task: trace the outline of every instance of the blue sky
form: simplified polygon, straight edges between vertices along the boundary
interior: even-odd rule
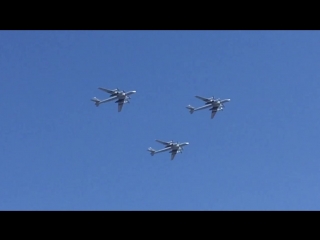
[[[0,210],[320,210],[320,150],[319,146],[320,60],[320,31],[0,31],[0,107],[1,111],[0,140]],[[104,98],[109,96],[97,87],[137,91],[119,114],[115,102],[106,103],[97,107],[89,100],[93,97]],[[230,98],[223,111],[217,113],[214,119],[210,119],[210,111],[206,109],[190,115],[186,108],[188,104],[198,107],[204,104],[196,96]],[[170,161],[170,153],[165,152],[152,157],[147,150],[148,146],[158,149],[163,147],[155,139],[189,142],[182,154],[177,154],[174,161]]]

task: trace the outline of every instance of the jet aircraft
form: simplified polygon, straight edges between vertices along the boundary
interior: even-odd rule
[[[171,159],[172,161],[177,153],[182,153],[183,147],[184,146],[189,144],[189,142],[180,143],[171,141],[167,142],[160,140],[155,140],[158,142],[166,146],[165,147],[165,148],[159,150],[155,150],[150,147],[147,150],[151,153],[152,157],[154,154],[170,150],[171,155]]]
[[[118,112],[120,112],[122,110],[123,104],[128,103],[129,103],[129,99],[132,99],[128,96],[137,92],[135,91],[127,91],[129,92],[122,91],[117,88],[118,89],[111,90],[104,88],[99,87],[98,89],[99,89],[106,92],[110,94],[110,98],[105,99],[103,100],[99,100],[99,99],[95,97],[90,100],[96,103],[94,104],[98,107],[100,104],[114,100],[118,100],[114,102],[117,103],[118,103]]]
[[[219,99],[214,99],[214,97],[207,98],[199,96],[194,96],[202,100],[207,103],[204,104],[206,105],[196,108],[190,105],[189,104],[186,108],[190,110],[188,111],[192,114],[195,111],[201,110],[207,108],[211,108],[208,110],[211,110],[211,119],[214,117],[217,111],[223,110],[224,106],[224,103],[228,102],[232,99],[225,99],[221,100],[218,98]]]

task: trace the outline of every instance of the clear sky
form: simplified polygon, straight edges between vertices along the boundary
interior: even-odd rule
[[[320,81],[320,31],[0,31],[0,210],[320,210],[320,129],[319,125]],[[115,102],[106,103],[97,107],[90,100],[93,96],[102,99],[110,96],[97,87],[137,91],[119,114]],[[210,111],[206,109],[190,114],[186,108],[188,104],[198,107],[204,105],[195,95],[231,99],[214,119],[210,119]],[[182,154],[177,154],[174,160],[170,161],[170,153],[166,152],[150,156],[147,147],[158,149],[164,147],[154,140],[189,142]]]

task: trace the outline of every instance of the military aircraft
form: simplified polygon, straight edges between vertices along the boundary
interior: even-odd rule
[[[122,91],[117,88],[118,89],[111,90],[104,88],[99,87],[98,89],[99,89],[106,92],[110,94],[110,98],[108,98],[103,100],[99,100],[99,99],[95,97],[90,100],[93,101],[94,101],[96,106],[98,107],[100,104],[114,100],[118,100],[114,102],[117,103],[118,103],[118,112],[120,112],[122,110],[123,104],[128,103],[129,103],[129,100],[127,99],[132,99],[128,96],[137,92],[135,91],[127,91],[129,92]]]
[[[190,105],[189,104],[186,108],[190,110],[188,111],[192,114],[194,111],[201,110],[207,108],[211,108],[208,110],[211,110],[211,119],[214,117],[217,111],[223,110],[224,106],[224,103],[228,102],[232,99],[227,99],[221,100],[218,98],[219,99],[214,99],[214,97],[207,98],[199,96],[194,96],[206,102],[205,105],[200,107],[196,108]]]
[[[171,155],[171,159],[172,161],[177,153],[182,153],[183,147],[184,146],[189,144],[189,142],[180,143],[171,141],[167,142],[160,140],[155,140],[158,142],[166,146],[165,147],[165,148],[159,150],[155,150],[150,147],[147,150],[151,153],[152,157],[154,154],[170,150]]]

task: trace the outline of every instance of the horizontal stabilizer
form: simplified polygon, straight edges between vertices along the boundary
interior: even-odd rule
[[[190,105],[189,105],[185,108],[189,109],[190,114],[192,114],[194,112],[195,108]]]
[[[147,149],[151,154],[153,156],[155,154],[155,150],[150,147]]]
[[[101,101],[95,97],[90,100],[93,101],[94,101],[96,106],[98,107]]]

